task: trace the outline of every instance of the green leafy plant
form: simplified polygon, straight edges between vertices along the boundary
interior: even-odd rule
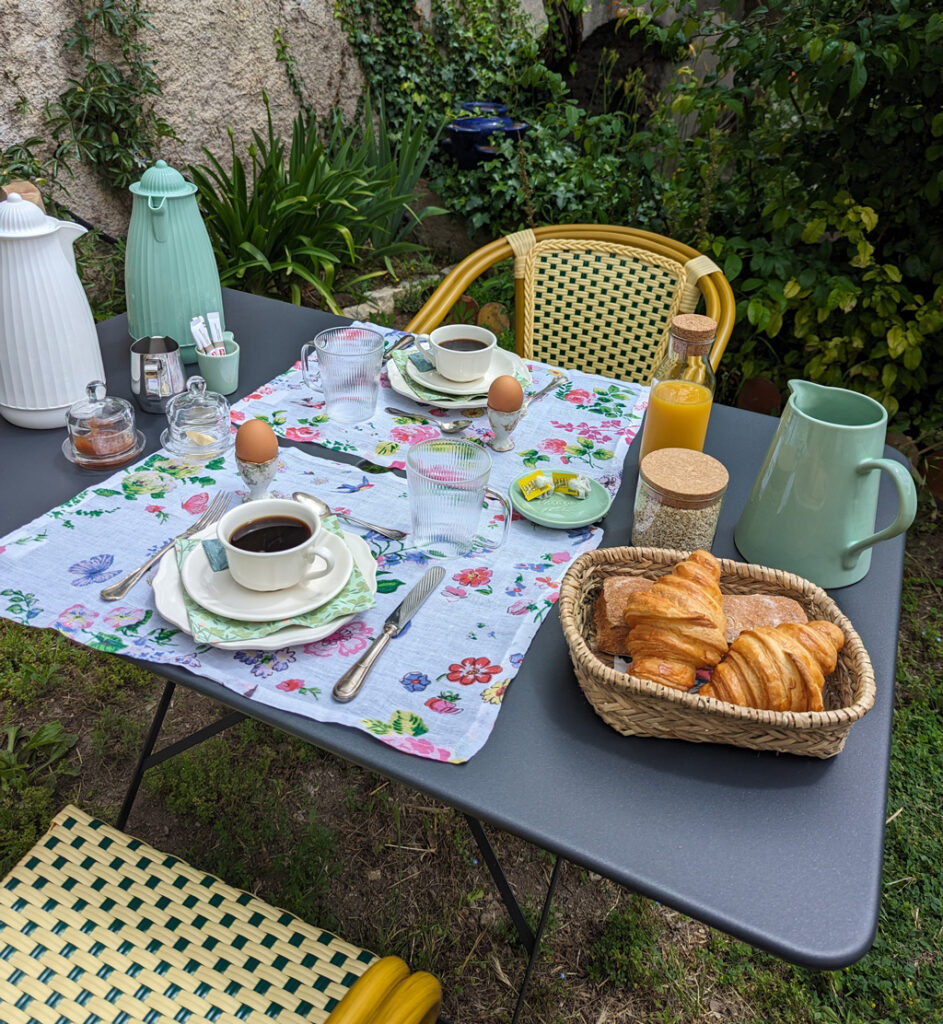
[[[61,761],[77,742],[78,737],[65,732],[59,721],[40,725],[33,733],[18,725],[8,726],[3,731],[6,742],[0,749],[0,791],[5,795],[48,780],[53,771],[61,775],[77,774],[77,769],[56,763]]]
[[[258,293],[284,295],[300,303],[303,284],[311,287],[332,310],[339,311],[333,294],[338,268],[358,267],[368,260],[379,261],[418,247],[401,239],[406,231],[399,226],[405,206],[416,197],[413,193],[398,190],[410,177],[402,162],[421,156],[411,142],[408,152],[393,151],[382,128],[373,136],[373,127],[356,135],[342,118],[336,116],[323,133],[318,124],[299,113],[295,119],[289,148],[274,128],[266,95],[267,136],[254,132],[248,169],[231,141],[231,172],[208,149],[203,149],[209,163],[190,167],[190,174],[198,188],[205,221],[217,257],[222,283]],[[369,270],[345,279],[345,289],[378,275],[381,271]]]
[[[510,105],[517,105],[518,76],[508,74],[509,63],[523,63],[523,52],[536,54],[530,23],[525,19],[516,0],[432,0],[431,20],[424,19],[416,7],[398,0],[335,0],[335,13],[347,33],[372,93],[385,98],[391,124],[403,124],[410,109],[427,117],[433,126],[439,123],[443,115],[454,116],[458,102],[499,98]]]
[[[77,52],[84,64],[82,76],[68,79],[68,88],[46,107],[47,124],[57,144],[56,159],[62,161],[72,157],[92,164],[106,182],[118,189],[126,188],[156,156],[161,138],[177,138],[171,125],[156,113],[152,100],[163,92],[143,32],[152,28],[148,15],[139,0],[84,0],[64,46]],[[113,60],[104,55],[115,49],[120,56]]]
[[[698,16],[693,4],[658,4],[652,16],[675,14],[669,29],[716,58],[716,68],[700,78],[685,68],[673,84],[672,111],[687,129],[664,148],[656,170],[666,178],[664,197],[669,231],[709,250],[723,266],[739,297],[739,325],[727,358],[739,377],[767,374],[781,384],[794,374],[863,391],[882,402],[901,428],[940,426],[939,388],[943,383],[943,366],[931,354],[943,325],[943,222],[939,214],[943,184],[943,16],[929,0],[902,0],[866,10],[845,0],[809,5],[770,0],[738,18],[712,22]]]
[[[34,135],[20,142],[12,143],[0,152],[0,182],[21,179],[32,181],[42,192],[54,185],[66,192],[68,191],[60,179],[60,171],[69,171],[68,163],[63,154],[56,154],[47,159],[40,155],[46,140]]]

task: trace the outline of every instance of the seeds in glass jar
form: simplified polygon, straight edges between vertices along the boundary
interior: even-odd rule
[[[635,546],[668,548],[682,550],[709,549],[713,541],[720,510],[721,501],[700,509],[679,508],[664,504],[648,495],[640,494],[636,505],[632,541]]]

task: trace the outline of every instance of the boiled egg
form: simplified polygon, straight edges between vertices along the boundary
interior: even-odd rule
[[[523,405],[523,391],[521,385],[512,375],[502,375],[495,378],[489,388],[487,400],[488,406],[498,412],[516,412]]]
[[[258,419],[253,419],[245,422],[237,430],[235,441],[235,453],[237,458],[243,461],[258,464],[267,462],[277,457],[278,453],[278,443],[276,435],[270,426],[265,421]]]

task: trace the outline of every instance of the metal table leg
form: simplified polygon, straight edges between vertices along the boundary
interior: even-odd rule
[[[168,680],[159,701],[146,738],[116,822],[116,827],[123,830],[129,816],[145,771],[152,767],[169,759],[244,720],[247,716],[241,712],[232,712],[199,730],[163,748],[155,754],[152,753],[173,695],[176,684]]]
[[[480,822],[466,814],[465,818],[523,944],[528,954],[528,961],[511,1024],[517,1024],[527,996],[534,967],[540,951],[540,942],[549,914],[562,860],[556,856],[550,881],[542,909],[536,933],[530,927],[503,871],[493,848]]]

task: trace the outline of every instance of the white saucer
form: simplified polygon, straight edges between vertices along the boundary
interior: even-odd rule
[[[485,374],[471,381],[465,382],[457,382],[443,376],[435,370],[420,371],[407,356],[406,367],[408,376],[423,386],[440,393],[459,396],[486,395],[491,384],[498,375],[513,375],[516,368],[515,362],[519,357],[499,348],[494,348],[489,369]]]
[[[182,584],[188,595],[204,608],[217,614],[243,622],[261,622],[293,617],[315,609],[337,595],[347,583],[353,567],[353,556],[342,538],[324,529],[318,542],[330,550],[335,560],[334,568],[326,575],[314,580],[277,591],[265,592],[254,591],[235,583],[228,569],[213,572],[201,543],[194,546],[184,562],[180,573]],[[216,537],[215,525],[193,536],[197,540]]]
[[[170,549],[162,558],[152,584],[158,613],[173,625],[191,635],[183,588],[174,549]],[[286,647],[315,642],[328,636],[359,613],[339,617],[321,626],[311,627],[292,625],[261,638],[235,641],[221,641],[211,646],[224,650],[276,650]],[[372,593],[376,593],[376,562],[367,544],[360,536],[344,532],[343,539]]]
[[[404,376],[391,358],[384,367],[392,390],[403,397],[409,398],[420,404],[446,410],[456,410],[476,407],[484,409],[487,397],[485,393],[468,396],[462,398],[458,397],[438,400],[432,400],[419,396],[411,387],[408,380]],[[512,364],[518,375],[529,381],[530,375],[523,361],[516,354],[505,352],[512,359]]]

